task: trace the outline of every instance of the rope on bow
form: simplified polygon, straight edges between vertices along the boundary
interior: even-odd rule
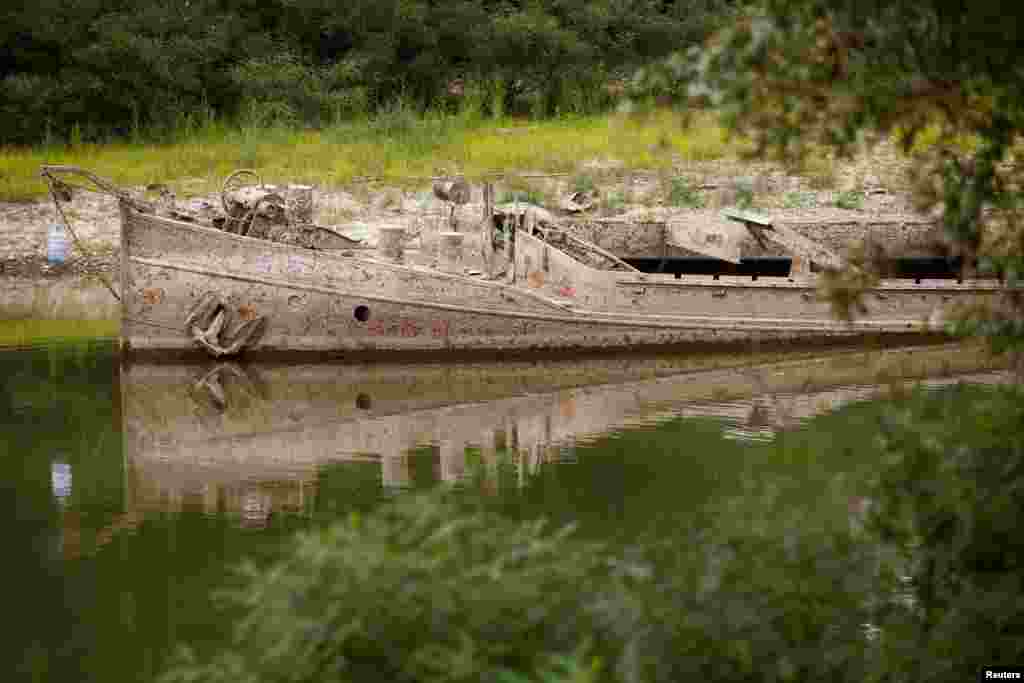
[[[140,208],[149,208],[142,202],[132,197],[109,182],[89,172],[73,166],[44,166],[40,174],[47,182],[50,195],[57,213],[64,226],[68,229],[76,246],[83,255],[90,259],[95,258],[94,253],[85,246],[72,226],[61,205],[61,201],[70,202],[72,198],[72,188],[76,187],[88,191],[98,191],[87,187],[70,185],[57,177],[53,173],[69,173],[81,175],[90,181],[99,188],[99,192],[109,194],[116,197],[121,201],[128,202]],[[102,273],[91,273],[103,283],[114,298],[120,302],[121,298],[106,275]]]

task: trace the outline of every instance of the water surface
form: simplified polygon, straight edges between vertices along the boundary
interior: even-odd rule
[[[833,484],[872,466],[857,457],[857,441],[892,403],[881,397],[918,378],[934,389],[957,381],[996,382],[1005,379],[986,363],[960,351],[938,348],[796,358],[642,358],[492,365],[121,365],[111,344],[80,345],[0,352],[1,502],[8,546],[6,569],[11,598],[6,626],[7,659],[30,681],[152,681],[178,642],[215,649],[233,616],[210,602],[210,592],[235,581],[229,569],[244,558],[261,562],[276,557],[293,530],[330,521],[416,490],[449,485],[517,517],[543,517],[580,524],[582,533],[617,543],[697,524],[728,500],[741,501],[753,481],[782,480],[794,507],[844,520],[858,505]],[[835,438],[850,445],[843,458],[779,458],[779,443]]]

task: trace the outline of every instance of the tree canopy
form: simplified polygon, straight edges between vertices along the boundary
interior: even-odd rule
[[[942,0],[908,3],[866,2],[858,0],[756,0],[701,45],[676,52],[662,62],[637,74],[638,93],[667,93],[680,105],[711,105],[731,130],[752,138],[758,155],[797,161],[826,149],[848,156],[861,146],[889,136],[918,158],[912,182],[920,210],[940,208],[944,226],[956,249],[970,262],[977,258],[982,271],[999,271],[1008,288],[1001,304],[961,325],[961,331],[986,334],[1004,346],[1019,347],[1024,339],[1024,311],[1018,291],[1024,269],[1024,236],[1018,215],[1021,205],[1021,132],[1024,127],[1024,62],[1020,58],[1020,22],[1015,4],[998,0],[971,4]],[[919,144],[929,130],[934,144]]]
[[[480,84],[502,84],[497,105],[505,110],[548,116],[560,110],[605,108],[610,102],[604,91],[607,82],[676,49],[702,40],[720,8],[729,7],[731,0],[595,0],[452,0],[444,3],[431,0],[184,0],[179,3],[48,0],[32,3],[15,0],[0,8],[0,144],[32,144],[48,140],[93,139],[176,126],[192,115],[234,118],[252,112],[253,103],[297,124],[318,126],[336,119],[370,113],[400,97],[420,108],[445,105],[446,83],[460,76]]]

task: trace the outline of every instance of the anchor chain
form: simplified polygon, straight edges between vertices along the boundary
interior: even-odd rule
[[[214,358],[236,355],[246,347],[256,342],[265,330],[266,316],[257,316],[253,319],[245,321],[231,329],[230,320],[230,310],[222,298],[214,293],[207,293],[200,300],[186,319],[185,324],[186,333],[190,335],[196,343]]]

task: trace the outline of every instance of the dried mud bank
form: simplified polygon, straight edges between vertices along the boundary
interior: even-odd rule
[[[66,274],[56,274],[50,273],[38,277],[6,276],[2,279],[2,292],[0,296],[0,319],[26,319],[30,318],[80,320],[113,320],[120,317],[119,302],[114,299],[107,287],[91,278],[78,277]]]

